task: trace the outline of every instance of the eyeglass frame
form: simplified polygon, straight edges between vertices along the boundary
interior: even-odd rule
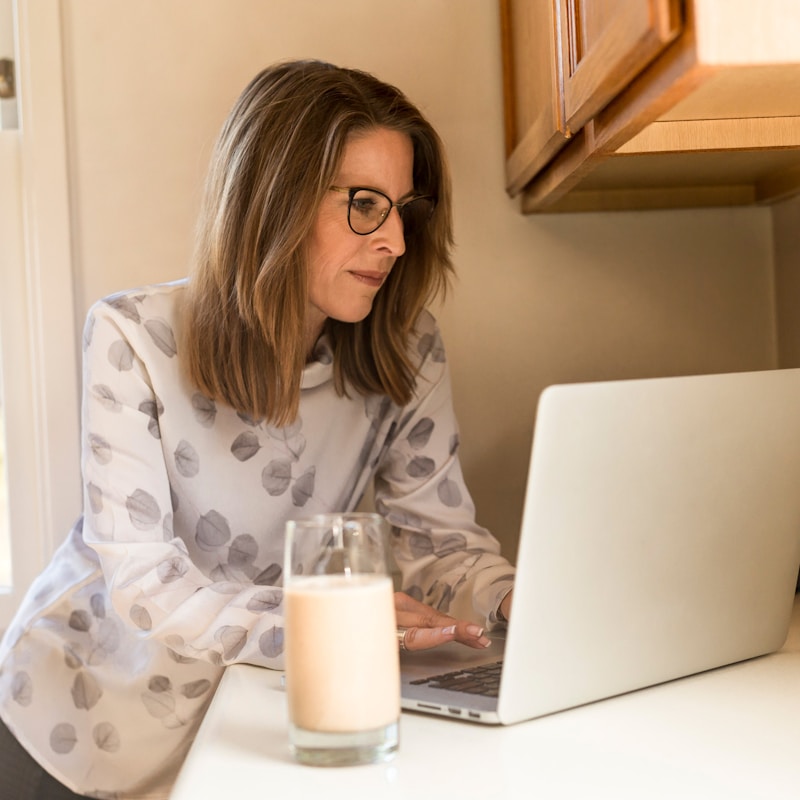
[[[435,198],[429,195],[416,195],[402,202],[396,202],[383,192],[372,187],[363,186],[347,187],[332,186],[328,190],[347,194],[348,198],[347,219],[348,225],[353,233],[360,236],[368,236],[377,231],[386,221],[390,215],[393,208],[397,208],[398,214],[402,221],[402,211],[404,207],[418,200],[429,200],[431,203],[431,209],[430,214],[432,215],[436,206],[436,202]],[[381,196],[389,203],[389,207],[375,228],[370,231],[362,233],[358,231],[354,228],[350,218],[354,196],[358,191],[367,191]]]

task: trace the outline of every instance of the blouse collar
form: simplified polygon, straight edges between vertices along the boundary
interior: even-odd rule
[[[321,385],[333,379],[333,353],[327,335],[323,334],[318,340],[314,348],[312,360],[307,363],[303,371],[301,382],[301,389],[310,389]]]

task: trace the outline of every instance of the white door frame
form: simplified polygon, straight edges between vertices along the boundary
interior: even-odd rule
[[[0,630],[4,627],[26,588],[64,537],[81,506],[80,454],[80,351],[76,323],[65,106],[62,31],[63,0],[15,0],[17,86],[20,128],[18,139],[18,180],[22,234],[17,258],[6,259],[2,311],[9,505],[14,590],[8,595],[0,595]]]

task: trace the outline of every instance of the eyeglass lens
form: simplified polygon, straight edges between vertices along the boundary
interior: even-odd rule
[[[374,232],[387,219],[392,207],[392,203],[389,198],[378,192],[367,189],[357,189],[351,196],[349,207],[349,223],[354,232],[364,235]],[[418,197],[397,206],[400,215],[406,232],[413,230],[429,219],[433,210],[433,203],[431,199],[426,197]]]

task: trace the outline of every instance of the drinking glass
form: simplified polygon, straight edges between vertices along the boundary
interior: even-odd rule
[[[379,762],[392,758],[398,747],[400,700],[399,660],[392,583],[386,556],[388,536],[384,519],[375,513],[321,514],[304,519],[290,520],[286,527],[284,583],[285,601],[285,657],[289,720],[289,743],[294,758],[300,763],[323,766],[348,765]]]

